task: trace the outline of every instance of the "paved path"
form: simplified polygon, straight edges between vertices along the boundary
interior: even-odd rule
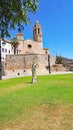
[[[31,76],[31,74],[24,74],[20,75],[14,75],[2,76],[2,79],[7,79],[17,77],[18,77]],[[68,71],[70,72],[52,72],[50,75],[51,75],[64,74],[73,74],[73,71]],[[38,74],[41,75],[48,75],[50,74]]]

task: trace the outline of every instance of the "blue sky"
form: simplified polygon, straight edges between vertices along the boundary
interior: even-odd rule
[[[70,58],[73,58],[73,0],[39,0],[39,7],[38,5],[39,11],[38,9],[37,13],[33,14],[29,14],[29,16],[31,23],[27,26],[24,25],[24,29],[23,34],[24,32],[24,39],[28,39],[28,38],[32,39],[33,35],[32,30],[32,28],[36,20],[38,20],[42,27],[43,39],[43,45],[44,47],[49,49],[51,54],[54,55],[59,55]],[[15,36],[17,32],[15,29],[14,31],[10,31],[11,35],[11,38]]]

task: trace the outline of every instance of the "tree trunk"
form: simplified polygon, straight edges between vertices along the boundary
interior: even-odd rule
[[[16,55],[16,47],[14,47],[14,55]]]

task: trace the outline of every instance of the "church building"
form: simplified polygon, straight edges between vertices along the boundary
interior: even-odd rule
[[[23,75],[26,74],[31,74],[32,72],[32,66],[33,62],[36,62],[37,66],[37,74],[44,74],[49,73],[47,68],[48,66],[48,58],[49,52],[48,48],[43,48],[42,32],[42,28],[38,21],[36,21],[33,27],[33,39],[29,39],[25,40],[23,34],[19,28],[17,35],[17,39],[19,43],[17,50],[17,54],[15,55],[8,55],[6,56],[5,65],[5,71],[6,75],[9,74],[17,75],[18,74],[22,75],[23,73]]]
[[[19,32],[18,30],[17,39],[19,43],[18,48],[18,54],[49,54],[49,52],[47,48],[43,48],[42,37],[42,28],[38,21],[36,21],[35,25],[33,27],[33,40],[29,39],[25,40],[24,39],[23,35],[20,30]]]
[[[37,68],[36,69],[37,74],[49,74],[51,69],[51,72],[56,71],[66,71],[66,68],[61,65],[60,66],[55,64],[56,58],[55,56],[51,56],[49,52],[48,48],[43,48],[43,41],[42,32],[42,28],[38,21],[36,21],[34,25],[32,31],[33,29],[33,39],[26,39],[25,41],[23,33],[22,34],[21,29],[18,29],[17,38],[18,42],[19,42],[18,46],[16,50],[17,50],[17,52],[14,56],[14,50],[13,46],[12,46],[10,41],[5,40],[1,41],[2,45],[1,44],[2,49],[1,47],[2,63],[2,67],[3,75],[15,75],[13,76],[18,75],[28,75],[32,74],[32,65],[35,61],[36,65]]]

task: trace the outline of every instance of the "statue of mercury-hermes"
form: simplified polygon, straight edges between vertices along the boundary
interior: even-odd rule
[[[36,83],[37,82],[36,69],[36,64],[37,63],[33,62],[32,67],[32,83]]]

